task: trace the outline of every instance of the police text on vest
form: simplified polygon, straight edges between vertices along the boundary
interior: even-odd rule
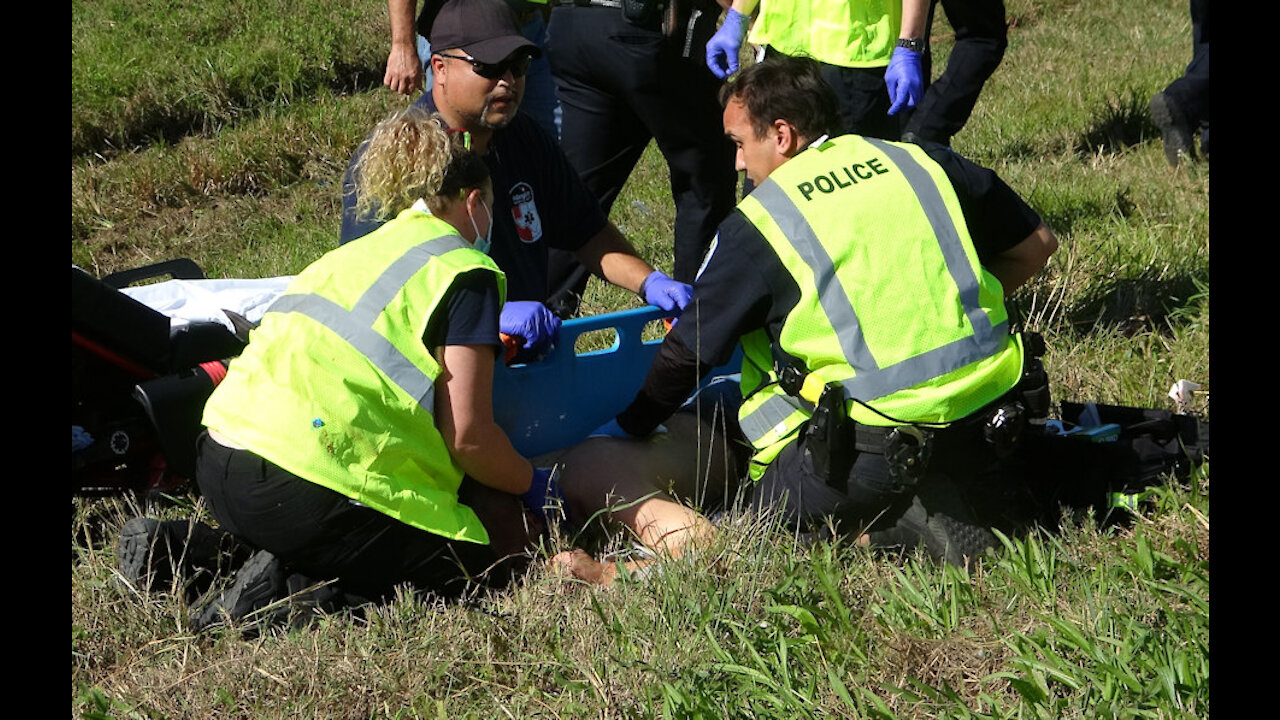
[[[796,186],[807,201],[811,200],[813,192],[816,190],[824,194],[829,194],[839,188],[843,189],[856,184],[861,180],[867,180],[872,178],[876,175],[888,173],[889,169],[883,166],[878,157],[868,160],[864,163],[854,163],[846,167],[842,167],[817,176],[810,182],[803,182]]]

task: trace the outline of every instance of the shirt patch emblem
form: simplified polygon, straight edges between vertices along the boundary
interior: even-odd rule
[[[511,210],[519,239],[525,243],[534,243],[541,239],[543,233],[540,216],[537,210],[532,187],[528,183],[520,182],[512,186],[510,193],[512,204]]]

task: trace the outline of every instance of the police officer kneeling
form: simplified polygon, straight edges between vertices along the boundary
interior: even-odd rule
[[[958,564],[994,544],[993,534],[966,509],[959,490],[1015,440],[1021,423],[1047,412],[1047,390],[1032,341],[1011,333],[1003,298],[1043,268],[1058,242],[1034,211],[992,172],[965,160],[944,146],[899,144],[855,135],[828,136],[839,124],[836,100],[810,59],[777,57],[748,68],[722,90],[725,132],[737,147],[736,165],[757,185],[721,225],[696,282],[693,302],[667,337],[635,401],[616,418],[615,429],[637,437],[647,435],[682,402],[706,371],[727,361],[740,340],[744,350],[739,427],[752,452],[753,504],[781,509],[790,521],[815,524],[834,516],[841,531],[856,533],[875,546],[925,546],[931,555]]]

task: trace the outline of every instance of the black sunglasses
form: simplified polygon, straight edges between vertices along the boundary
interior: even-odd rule
[[[523,53],[513,58],[509,58],[499,63],[485,63],[468,56],[460,56],[441,53],[434,53],[442,57],[466,61],[471,64],[475,73],[484,78],[492,80],[501,79],[509,69],[515,79],[522,77],[527,73],[533,58],[529,55]]]

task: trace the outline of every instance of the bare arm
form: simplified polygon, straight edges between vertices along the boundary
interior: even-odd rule
[[[1058,241],[1050,229],[1042,223],[1024,240],[985,263],[985,268],[1001,281],[1006,297],[1021,286],[1047,264],[1049,257],[1058,249]]]
[[[929,0],[902,0],[902,12],[899,39],[921,38],[925,37],[925,25],[928,15]]]
[[[575,253],[578,260],[587,268],[612,284],[637,293],[642,282],[655,269],[636,254],[635,250],[612,222],[608,222],[604,227]]]
[[[416,0],[388,0],[391,31],[391,48],[384,77],[384,85],[401,95],[408,95],[422,88],[424,80],[422,64],[417,52],[417,38],[415,24]]]
[[[443,369],[436,383],[436,423],[451,454],[466,474],[483,485],[515,495],[523,493],[529,489],[533,471],[532,465],[514,449],[505,433],[494,421],[492,410],[492,384],[495,350],[489,346],[451,345],[438,349],[437,356]]]

